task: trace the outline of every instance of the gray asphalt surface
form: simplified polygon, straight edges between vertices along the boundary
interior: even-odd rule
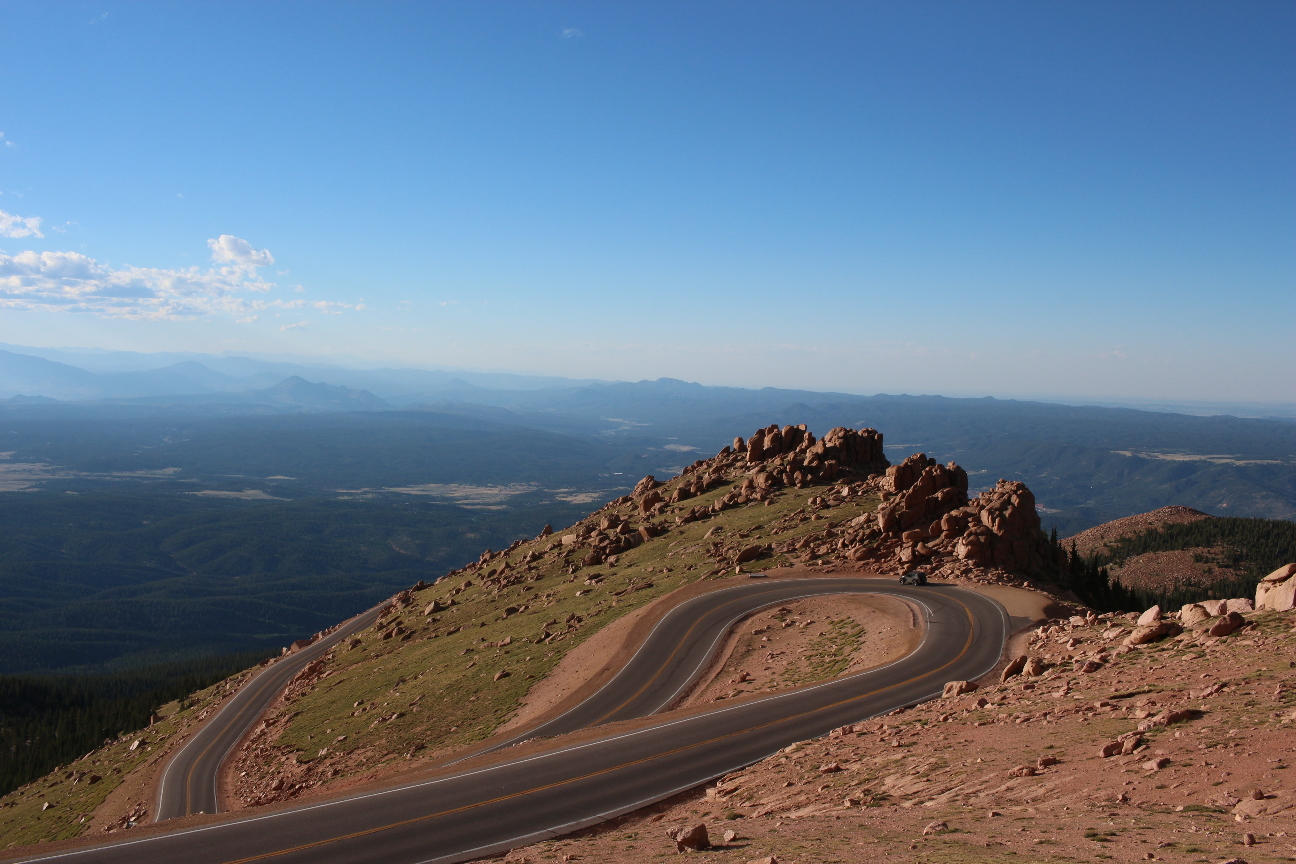
[[[378,791],[256,815],[243,815],[215,824],[117,841],[26,860],[137,864],[181,861],[187,864],[246,864],[251,861],[406,864],[463,861],[548,838],[628,812],[764,758],[786,745],[938,695],[946,681],[979,677],[997,664],[1010,624],[1003,607],[983,596],[946,586],[903,587],[892,581],[841,578],[754,582],[692,599],[663,619],[625,669],[585,703],[528,735],[549,735],[650,713],[670,704],[705,665],[727,627],[750,611],[810,594],[879,592],[912,599],[924,610],[926,631],[921,645],[908,657],[879,669],[753,700],[575,743],[556,739],[548,750],[522,757],[497,752],[495,763]]]
[[[154,810],[155,822],[200,813],[218,813],[218,787],[220,766],[233,747],[250,728],[261,714],[301,669],[327,652],[337,642],[371,625],[385,606],[380,605],[346,622],[337,630],[298,652],[282,657],[258,673],[185,743],[164,769]]]

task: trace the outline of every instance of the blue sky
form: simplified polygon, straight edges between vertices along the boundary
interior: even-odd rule
[[[975,395],[1296,401],[1293,113],[1296,67],[1296,6],[1286,2],[503,3],[8,2],[0,15],[0,341],[47,346],[346,355],[381,362],[627,379],[669,376],[715,384]]]

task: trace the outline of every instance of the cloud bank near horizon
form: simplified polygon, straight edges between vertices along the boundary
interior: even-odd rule
[[[363,305],[296,299],[261,299],[247,295],[266,295],[279,286],[262,277],[260,270],[276,263],[269,249],[256,249],[248,241],[227,233],[207,240],[213,266],[170,269],[132,266],[112,267],[83,254],[70,251],[23,251],[14,255],[0,254],[0,309],[22,311],[84,312],[106,318],[158,321],[193,319],[224,314],[250,324],[265,310],[308,308],[335,314],[344,309],[363,309]],[[17,217],[0,211],[0,233],[8,237],[42,237],[39,217]]]

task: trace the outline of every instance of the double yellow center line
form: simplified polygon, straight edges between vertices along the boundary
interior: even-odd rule
[[[248,864],[364,837],[406,826],[466,812],[475,809],[567,786],[698,748],[710,746],[736,737],[789,722],[878,695],[938,674],[961,660],[971,648],[975,631],[975,619],[967,605],[955,598],[950,597],[963,608],[969,622],[968,637],[959,653],[939,667],[897,683],[783,718],[683,746],[555,782],[465,805],[267,853],[260,854],[229,861],[224,864]]]

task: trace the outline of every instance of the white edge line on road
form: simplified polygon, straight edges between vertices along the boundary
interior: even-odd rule
[[[337,644],[353,631],[354,627],[361,622],[364,617],[375,611],[375,606],[338,625],[333,633],[328,634],[299,654],[299,659],[305,659],[309,650],[314,649],[311,662],[321,654],[326,653],[323,649]],[[265,707],[249,720],[246,726],[234,739],[222,754],[213,773],[213,798],[214,814],[220,812],[220,798],[219,789],[222,767],[230,754],[243,738],[246,732],[269,706],[269,702]],[[271,698],[270,703],[293,681],[294,675],[281,687],[276,690],[276,696]]]
[[[478,756],[497,751],[535,736],[536,732],[559,721],[582,706],[604,689],[610,686],[623,675],[644,649],[658,629],[664,625],[668,619],[690,606],[704,599],[713,598],[717,595],[740,590],[749,586],[753,583],[743,583],[698,595],[689,599],[667,611],[652,628],[636,651],[608,681],[588,697],[561,714],[530,730],[519,734],[489,749],[476,752],[447,763],[442,767],[448,767]],[[772,584],[795,580],[775,580]]]
[[[105,848],[118,848],[240,826],[354,802],[455,781],[599,746],[738,710],[742,710],[852,681],[880,672],[915,656],[917,649],[905,657],[886,665],[841,678],[834,679],[801,689],[788,691],[676,720],[527,757],[448,776],[396,786],[352,797],[341,798],[245,819],[232,819],[222,823],[162,834],[117,844],[105,844],[41,857],[15,860],[14,864],[32,864],[94,853]],[[983,595],[976,595],[999,608],[1002,617],[1002,605]],[[687,788],[698,785],[692,782]]]
[[[203,724],[168,761],[163,771],[154,808],[154,824],[174,817],[160,818],[160,812],[164,801],[164,797],[167,781],[172,767],[179,759],[196,741],[202,737],[203,732],[211,728],[216,720],[237,702],[239,696],[243,694],[259,679],[274,672],[277,664],[273,662],[251,678],[213,715],[207,720]],[[376,606],[371,608],[341,623],[335,632],[339,633],[350,623],[372,612]],[[213,786],[214,790],[218,790],[219,768]],[[219,810],[219,795],[215,794],[214,799]],[[229,749],[222,755],[221,764],[228,755]],[[323,644],[329,637],[327,636],[315,645]]]
[[[657,794],[614,810],[493,843],[439,857],[421,860],[415,864],[455,864],[488,855],[492,855],[545,839],[557,837],[574,830],[611,819],[672,796],[696,786],[694,781],[663,793]],[[731,767],[720,773],[727,774],[755,764],[780,752],[781,748],[763,756]],[[931,628],[925,628],[924,636],[918,647],[906,657],[918,652],[926,641]],[[919,598],[915,600],[927,611],[929,618],[933,614],[931,608]],[[1002,630],[1001,644],[1006,640],[1008,629],[1006,625]],[[991,601],[1000,609],[1001,619],[1005,618],[1002,606],[995,601]],[[871,715],[867,719],[872,719],[890,711]],[[893,664],[866,671],[875,672]],[[883,596],[903,597],[901,595],[888,593]],[[931,698],[937,691],[933,691],[925,698]]]
[[[606,683],[588,697],[561,714],[526,732],[521,733],[490,748],[473,753],[444,764],[440,767],[449,767],[476,757],[501,750],[534,737],[545,727],[552,725],[578,709],[604,689],[610,686],[625,673],[646,647],[657,630],[670,618],[693,604],[720,594],[740,591],[745,588],[752,587],[752,583],[742,583],[702,594],[687,600],[668,611],[657,623],[644,638],[640,647]],[[771,585],[798,583],[820,580],[842,580],[849,577],[822,576],[806,580],[776,579],[764,584]],[[751,610],[731,620],[717,642],[734,623],[767,607],[760,607],[755,610]],[[811,596],[820,596],[826,592],[817,592],[784,599],[774,602],[780,603]],[[670,704],[669,700],[645,716],[653,715],[664,706]],[[707,655],[714,649],[714,642]],[[678,694],[678,692],[671,697],[672,701]],[[840,592],[844,593],[865,593],[863,592]]]

